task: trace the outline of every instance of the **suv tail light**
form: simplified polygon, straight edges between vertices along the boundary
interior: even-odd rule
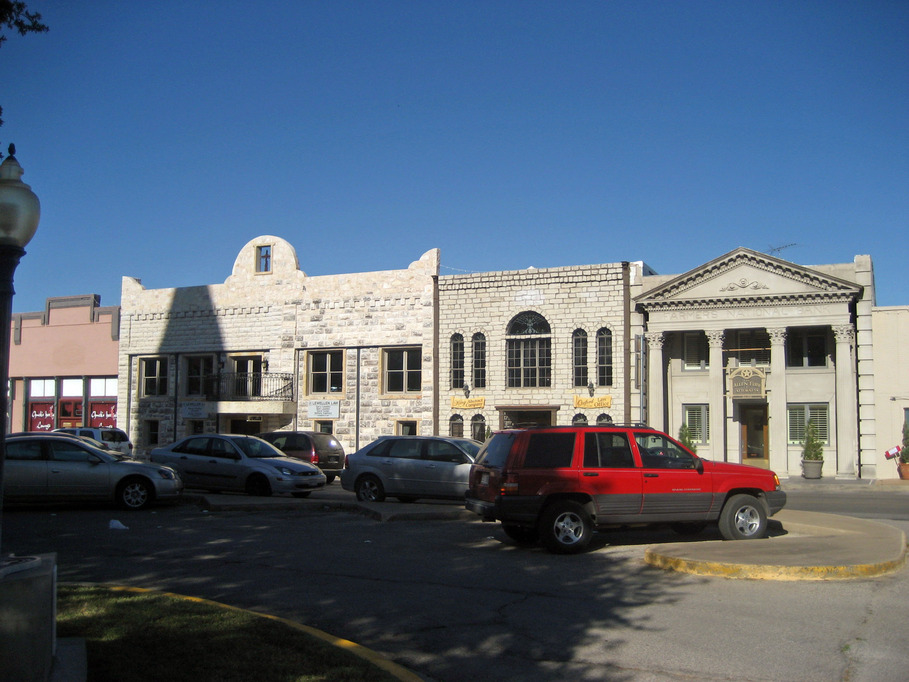
[[[314,464],[318,464],[319,462],[319,456],[315,449],[316,448],[312,448],[311,453],[311,463]]]
[[[508,473],[510,474],[504,474],[500,486],[500,494],[503,495],[518,494],[519,486],[517,475]]]

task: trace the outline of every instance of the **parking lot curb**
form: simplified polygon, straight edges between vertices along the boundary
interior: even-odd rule
[[[665,544],[648,548],[645,553],[645,562],[656,567],[697,575],[744,579],[785,581],[808,580],[839,580],[878,577],[898,570],[906,565],[906,537],[903,530],[875,521],[822,513],[785,511],[775,517],[785,534],[760,540],[735,542],[718,541]]]
[[[104,585],[110,589],[121,591],[161,594],[169,597],[208,605],[227,610],[240,611],[255,616],[280,622],[296,630],[318,639],[330,645],[344,650],[358,657],[367,661],[403,682],[422,682],[422,678],[409,670],[393,662],[381,654],[349,640],[337,637],[316,628],[281,617],[241,608],[206,599],[174,593],[135,587]]]

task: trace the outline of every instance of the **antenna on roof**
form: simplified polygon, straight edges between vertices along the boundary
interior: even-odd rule
[[[774,247],[768,247],[768,255],[774,256],[778,255],[782,251],[791,247],[798,246],[798,243],[792,243]]]

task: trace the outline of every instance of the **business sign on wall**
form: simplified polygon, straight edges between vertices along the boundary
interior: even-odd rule
[[[733,369],[728,370],[727,379],[727,384],[729,387],[729,397],[734,399],[765,398],[766,394],[765,389],[766,375],[764,370],[753,367],[738,367]]]
[[[340,401],[334,400],[314,400],[307,403],[307,417],[314,419],[336,419],[340,418]]]

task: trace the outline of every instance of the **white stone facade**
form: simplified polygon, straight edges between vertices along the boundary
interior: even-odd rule
[[[408,429],[423,433],[432,431],[433,300],[439,255],[434,249],[403,270],[310,277],[300,270],[294,247],[281,238],[265,235],[248,242],[238,254],[232,273],[223,284],[148,290],[133,278],[123,277],[121,307],[120,376],[130,378],[120,383],[120,426],[127,429],[142,454],[158,443],[166,443],[194,432],[261,432],[280,429],[313,430],[330,429],[349,452],[381,435]],[[344,363],[338,368],[344,381],[320,391],[310,384],[309,366],[314,353],[331,352]],[[418,386],[401,387],[389,384],[389,355],[405,353],[418,360]]]

